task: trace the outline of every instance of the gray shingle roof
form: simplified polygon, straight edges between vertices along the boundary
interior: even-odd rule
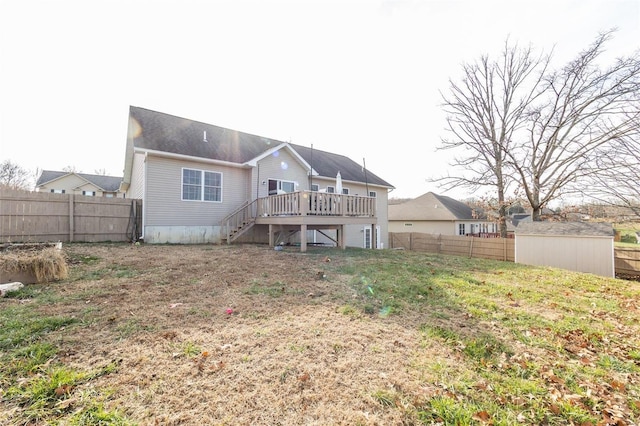
[[[312,148],[294,144],[289,144],[307,163],[312,165],[313,169],[321,176],[334,178],[339,171],[344,181],[366,182],[373,185],[378,185],[390,187],[393,186],[367,169],[365,176],[365,171],[362,166],[345,156],[315,149],[311,152]]]
[[[40,186],[59,178],[67,175],[74,174],[81,177],[106,192],[115,192],[119,189],[122,177],[100,175],[70,172],[43,170],[36,183],[36,186]]]
[[[467,205],[459,201],[449,197],[429,192],[419,197],[401,204],[393,205],[389,205],[389,220],[426,220],[441,221],[470,220],[477,219],[473,213],[473,209]]]
[[[137,135],[134,139],[134,147],[139,148],[240,164],[246,163],[284,142],[183,118],[138,107],[130,106],[130,116],[139,126]],[[365,182],[365,174],[361,166],[347,157],[340,155],[314,149],[311,155],[311,148],[293,144],[289,144],[309,165],[313,161],[312,166],[321,176],[335,178],[339,170],[343,180]],[[367,169],[367,182],[371,184],[392,187],[391,185]]]
[[[516,235],[559,235],[594,236],[614,236],[614,231],[611,223],[568,222],[520,222],[515,230]]]

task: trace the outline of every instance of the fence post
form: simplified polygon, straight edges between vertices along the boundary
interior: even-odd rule
[[[409,236],[409,249],[410,251],[413,250],[413,233],[410,233]]]
[[[74,196],[73,194],[69,194],[69,242],[73,242],[74,240]]]
[[[473,248],[474,237],[472,236],[471,236],[469,252],[469,258],[472,258]]]
[[[506,261],[507,261],[507,238],[502,238],[503,242],[503,260]]]

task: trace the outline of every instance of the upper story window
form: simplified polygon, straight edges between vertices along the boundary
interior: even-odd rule
[[[375,191],[369,191],[369,197],[371,197],[376,198],[377,196],[377,192]]]
[[[201,170],[182,168],[182,200],[222,202],[222,174],[218,172],[213,172]]]
[[[317,184],[311,184],[311,191],[317,192],[318,190],[319,192],[319,185]]]
[[[331,186],[327,186],[327,191],[325,192],[330,193],[335,193],[335,187]]]
[[[349,194],[349,188],[343,188],[342,190],[342,194],[347,195]]]

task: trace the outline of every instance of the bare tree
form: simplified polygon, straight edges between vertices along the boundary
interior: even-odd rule
[[[80,173],[81,171],[74,165],[69,165],[64,167],[63,167],[62,171],[69,173]]]
[[[462,155],[454,158],[452,165],[461,173],[433,179],[446,189],[461,186],[466,187],[475,192],[481,188],[488,188],[496,192],[499,225],[501,236],[506,237],[507,192],[514,182],[511,178],[508,153],[512,150],[514,135],[522,129],[527,121],[526,112],[540,95],[542,79],[550,59],[534,53],[530,47],[525,50],[511,45],[506,41],[500,60],[492,61],[486,54],[474,63],[463,65],[463,80],[459,83],[450,80],[450,95],[443,95],[444,107],[447,117],[447,130],[450,136],[442,139],[440,149],[462,149]]]
[[[633,57],[617,59],[614,65],[604,70],[599,69],[597,61],[612,33],[608,32],[599,36],[591,46],[582,52],[562,69],[548,74],[544,78],[544,97],[538,98],[540,102],[526,113],[528,137],[511,147],[507,152],[521,190],[531,205],[533,220],[539,220],[542,208],[551,201],[563,195],[582,192],[589,179],[603,172],[602,165],[597,162],[598,157],[611,153],[620,139],[637,133],[638,99],[640,92],[640,63],[637,52]]]
[[[600,202],[628,208],[636,215],[640,217],[640,135],[640,121],[638,121],[635,134],[615,140],[609,151],[601,153],[596,160],[599,172],[591,176],[588,183],[584,189],[583,194]]]
[[[30,172],[10,160],[4,160],[0,165],[0,186],[15,189],[22,189],[26,190],[30,189]]]
[[[102,168],[100,169],[95,169],[94,172],[95,175],[107,176],[107,172],[106,169]]]
[[[542,208],[551,201],[563,195],[581,191],[588,180],[597,176],[603,169],[596,159],[613,151],[621,139],[638,134],[637,120],[640,91],[640,63],[637,53],[631,57],[618,59],[609,69],[601,70],[596,63],[613,32],[598,35],[595,42],[560,70],[551,71],[551,55],[533,55],[531,48],[510,47],[507,42],[499,61],[491,61],[486,55],[473,65],[463,65],[464,77],[461,83],[450,82],[450,96],[444,96],[444,108],[447,114],[447,130],[452,136],[443,140],[440,149],[459,149],[463,154],[451,163],[460,171],[459,175],[433,179],[442,183],[445,188],[463,186],[475,191],[482,187],[494,190],[498,202],[501,234],[506,236],[505,213],[509,196],[526,198],[531,208],[533,220],[539,220]]]

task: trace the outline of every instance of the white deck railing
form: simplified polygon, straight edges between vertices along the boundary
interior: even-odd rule
[[[372,197],[305,191],[274,195],[258,199],[257,212],[259,216],[265,217],[299,215],[358,217],[376,217],[376,199]]]

